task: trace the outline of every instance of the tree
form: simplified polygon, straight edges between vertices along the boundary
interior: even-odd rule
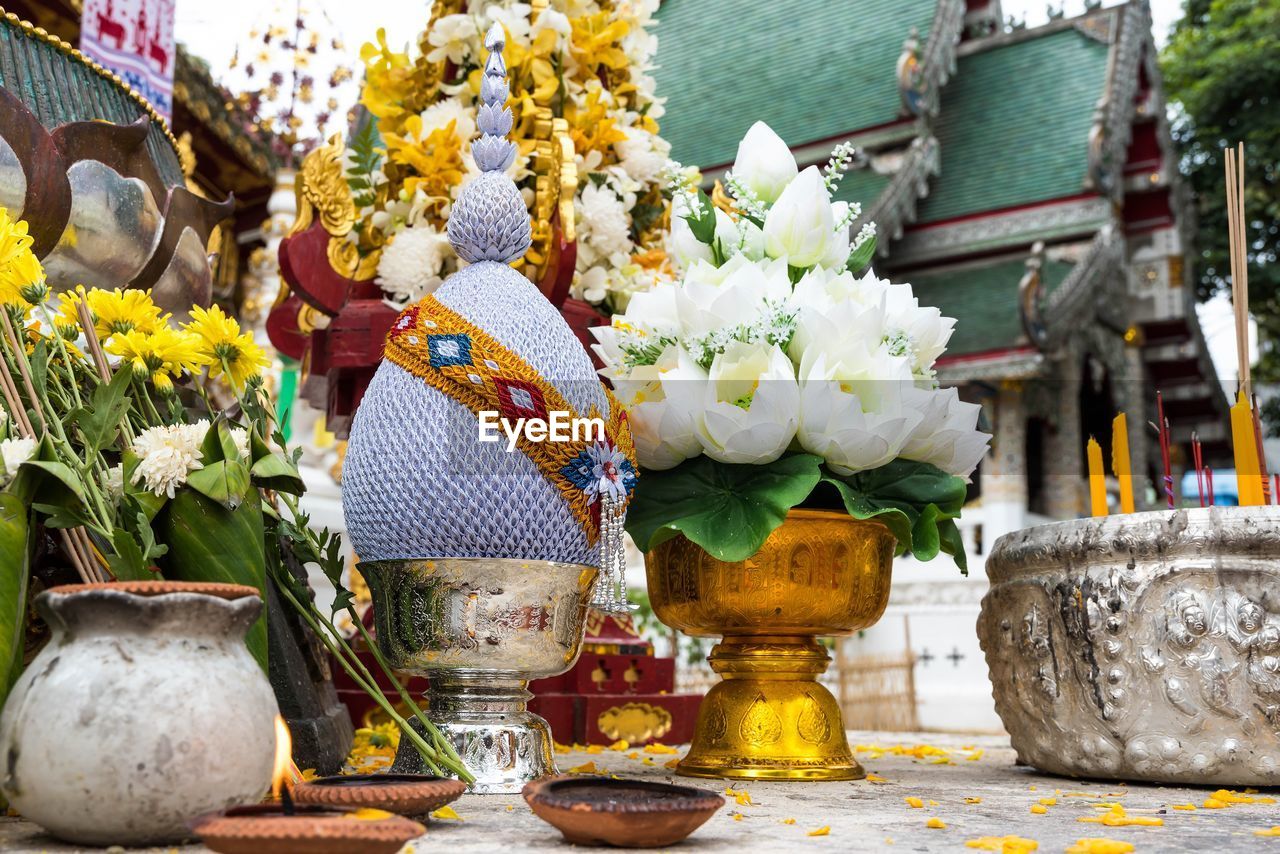
[[[1193,192],[1198,221],[1194,259],[1198,295],[1202,300],[1229,287],[1230,268],[1222,149],[1244,141],[1246,148],[1246,209],[1251,310],[1259,326],[1259,361],[1253,372],[1259,381],[1280,382],[1280,267],[1276,263],[1280,240],[1280,52],[1275,47],[1280,38],[1280,0],[1187,0],[1184,14],[1160,60],[1168,95],[1177,112],[1172,131],[1181,153],[1181,168]]]

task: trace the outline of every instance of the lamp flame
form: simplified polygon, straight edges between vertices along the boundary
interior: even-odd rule
[[[275,718],[276,745],[273,766],[271,788],[273,798],[279,799],[292,763],[291,754],[291,735],[288,727],[282,716],[278,715]]]

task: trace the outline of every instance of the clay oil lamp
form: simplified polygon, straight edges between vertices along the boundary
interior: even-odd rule
[[[686,838],[725,804],[725,798],[714,792],[698,788],[645,781],[596,777],[563,776],[531,782],[523,790],[523,797],[538,817],[560,830],[567,842],[579,845],[609,845],[632,848],[654,848],[670,846]]]
[[[392,773],[334,776],[315,779],[296,786],[293,790],[293,800],[298,804],[351,808],[377,809],[415,819],[425,824],[431,812],[457,799],[466,789],[466,784],[454,779],[427,775]]]
[[[296,804],[285,781],[290,762],[291,744],[287,725],[277,716],[277,743],[271,790],[278,802],[239,807],[205,816],[192,822],[192,830],[208,848],[221,854],[376,854],[394,854],[407,842],[425,833],[426,829],[422,824],[380,809],[347,809],[307,804]]]

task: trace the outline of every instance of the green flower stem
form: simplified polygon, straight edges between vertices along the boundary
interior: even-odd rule
[[[384,657],[377,643],[371,636],[353,607],[349,605],[347,611],[353,622],[357,627],[365,643],[405,704],[413,711],[414,715],[424,726],[427,732],[431,733],[439,748],[444,751],[449,758],[461,765],[462,761],[453,746],[426,717],[418,704],[396,676],[393,670]]]
[[[277,588],[286,598],[357,685],[368,694],[397,725],[403,734],[408,737],[432,771],[440,775],[442,765],[467,782],[474,782],[474,777],[459,763],[444,760],[396,710],[373,680],[368,671],[347,643],[330,623],[326,625],[315,617],[311,607],[303,606],[288,588],[288,584],[278,584]],[[364,674],[358,673],[356,667]]]

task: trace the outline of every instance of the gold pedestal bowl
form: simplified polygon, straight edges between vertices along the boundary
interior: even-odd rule
[[[866,776],[847,743],[840,707],[829,691],[817,681],[831,659],[816,637],[846,635],[874,624],[882,615],[888,600],[895,539],[884,525],[829,511],[793,510],[752,558],[732,563],[717,560],[681,535],[660,544],[646,555],[648,583],[653,610],[662,622],[693,636],[723,636],[710,655],[711,667],[724,678],[710,690],[701,705],[690,751],[676,768],[684,776],[769,780],[850,780]]]

